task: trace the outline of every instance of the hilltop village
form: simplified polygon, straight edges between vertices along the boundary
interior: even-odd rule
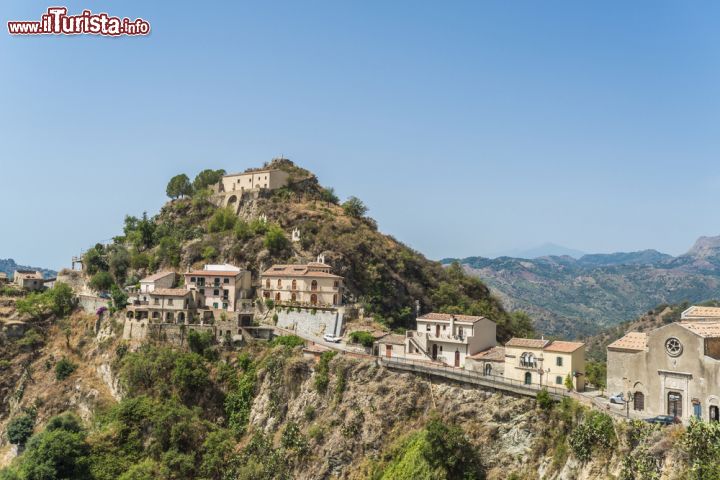
[[[98,244],[72,259],[72,267],[46,279],[40,271],[21,270],[0,277],[0,343],[21,362],[0,357],[11,384],[0,386],[9,417],[0,427],[11,432],[13,451],[0,439],[0,467],[22,452],[21,446],[37,451],[29,436],[43,424],[54,425],[50,416],[69,409],[86,413],[111,408],[95,398],[105,389],[121,419],[142,400],[180,402],[192,408],[173,418],[176,423],[195,417],[198,440],[179,439],[173,448],[184,455],[185,467],[152,446],[149,476],[120,475],[124,467],[142,457],[138,450],[104,472],[76,478],[223,478],[218,472],[226,468],[242,471],[240,464],[228,461],[234,448],[260,466],[273,446],[285,457],[265,474],[250,469],[236,478],[368,478],[363,469],[391,472],[374,478],[412,478],[392,473],[399,467],[380,455],[389,434],[408,451],[398,456],[413,464],[412,445],[422,437],[402,437],[401,430],[416,428],[414,435],[429,435],[442,424],[433,415],[453,420],[442,435],[455,437],[447,442],[467,454],[474,448],[494,448],[483,462],[471,455],[463,460],[465,470],[488,464],[489,478],[535,478],[527,473],[544,472],[540,478],[597,478],[598,470],[611,468],[623,478],[645,464],[654,473],[682,461],[637,447],[636,430],[645,442],[660,442],[660,426],[689,428],[683,435],[695,435],[696,424],[711,425],[720,418],[720,307],[696,305],[683,310],[678,319],[649,330],[632,331],[607,345],[607,373],[591,372],[586,342],[536,332],[526,315],[506,312],[483,284],[464,275],[457,265],[439,267],[380,234],[357,198],[340,205],[331,190],[320,188],[314,178],[283,159],[265,167],[235,174],[218,171],[202,171],[192,186],[185,176],[173,177],[166,192],[172,199],[155,218],[126,217],[124,233],[110,244]],[[223,431],[226,458],[207,476],[189,465],[211,454],[205,429]],[[322,450],[321,458],[345,459],[303,463],[309,445]],[[103,436],[87,438],[96,453],[108,447]],[[20,455],[21,468],[30,469],[33,456]],[[422,462],[435,466],[435,453],[423,453]],[[374,455],[371,466],[364,465],[365,449]],[[118,423],[100,430],[112,438]],[[17,422],[25,422],[25,436],[16,433]],[[352,468],[356,476],[335,475]],[[294,476],[276,476],[287,468]],[[626,447],[636,456],[622,457]]]

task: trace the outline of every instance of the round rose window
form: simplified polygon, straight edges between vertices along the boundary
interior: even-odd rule
[[[681,343],[678,339],[673,337],[668,339],[665,343],[665,347],[668,355],[675,357],[679,356],[682,352],[683,347]]]

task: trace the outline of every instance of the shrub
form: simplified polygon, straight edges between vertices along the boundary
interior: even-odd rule
[[[108,291],[114,283],[113,279],[109,272],[105,271],[99,271],[90,279],[89,285],[93,290],[99,292],[104,291]]]
[[[226,232],[234,229],[238,218],[237,217],[232,209],[228,207],[217,210],[212,216],[209,221],[208,228],[209,232],[213,233],[218,232]]]
[[[266,299],[265,300],[265,304],[268,309],[273,309],[275,305],[275,303],[272,299],[268,298]]]
[[[589,461],[594,450],[599,450],[608,451],[616,442],[616,437],[612,420],[610,416],[604,413],[596,411],[589,411],[586,416],[585,421],[576,427],[571,433],[568,439],[571,448],[578,459],[584,462]]]
[[[687,454],[690,467],[689,472],[689,478],[695,480],[716,479],[720,478],[720,423],[699,421],[693,418],[691,421],[680,442],[682,450]]]
[[[573,381],[572,377],[570,373],[568,373],[564,381],[564,385],[568,391],[572,391],[574,387]]]
[[[280,227],[276,225],[271,225],[268,229],[265,235],[264,246],[273,253],[278,253],[282,251],[288,247],[289,242],[284,232]]]
[[[228,426],[238,438],[244,434],[249,420],[256,387],[256,373],[254,365],[250,364],[237,381],[237,385],[226,397],[224,405],[226,414],[228,418]]]
[[[329,382],[329,363],[337,353],[333,351],[327,351],[322,353],[315,374],[315,382],[316,390],[320,393],[326,393]]]
[[[282,345],[287,347],[292,348],[299,346],[302,346],[306,343],[303,339],[295,335],[284,335],[282,336],[278,336],[273,339],[271,343],[273,346]]]
[[[61,381],[67,378],[77,369],[77,365],[65,357],[64,357],[55,365],[55,375],[57,380]]]
[[[356,218],[360,218],[366,215],[368,209],[361,200],[356,197],[352,196],[344,203],[343,203],[342,207],[346,215]]]
[[[551,409],[554,403],[550,395],[547,390],[548,389],[543,388],[542,390],[538,392],[536,396],[536,400],[538,407],[544,410],[547,410]]]
[[[203,250],[201,254],[203,259],[207,261],[209,261],[213,260],[217,258],[219,254],[216,248],[215,247],[210,245],[211,246],[206,246]]]
[[[32,435],[35,422],[35,415],[30,413],[25,413],[25,414],[15,417],[8,423],[6,431],[7,431],[7,437],[9,442],[16,445],[24,445],[31,436]]]
[[[355,331],[350,334],[350,338],[353,343],[357,343],[363,346],[368,348],[373,346],[375,339],[370,332],[362,331]]]

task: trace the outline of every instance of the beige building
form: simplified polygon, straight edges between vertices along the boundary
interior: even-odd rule
[[[4,285],[8,283],[9,281],[7,274],[4,272],[0,272],[0,285]]]
[[[585,387],[585,343],[539,339],[513,338],[505,344],[505,362],[503,376],[508,379],[530,385],[535,384],[563,388],[568,374],[572,378],[574,389],[578,391],[583,391]]]
[[[331,273],[331,266],[321,262],[312,262],[304,265],[274,265],[261,274],[261,283],[260,296],[265,299],[272,299],[275,303],[280,305],[289,304],[304,306],[338,306],[343,304],[343,277]]]
[[[504,376],[505,358],[505,348],[501,346],[496,346],[484,350],[475,354],[468,356],[465,361],[465,369],[477,372],[481,372],[485,375]]]
[[[216,202],[219,206],[225,206],[236,207],[241,200],[243,195],[247,193],[254,193],[266,190],[273,190],[284,187],[288,184],[289,174],[284,171],[276,169],[266,169],[226,175],[222,177],[219,183],[215,186]]]
[[[457,367],[463,367],[467,357],[487,349],[496,345],[496,323],[484,317],[438,313],[428,313],[416,319],[416,330],[409,330],[404,337],[396,335],[389,335],[378,340],[378,355],[388,358],[397,357],[404,357],[412,360],[427,361],[434,361]]]
[[[42,272],[29,270],[15,270],[13,277],[13,283],[22,288],[34,291],[44,289],[44,280]]]
[[[630,409],[648,416],[663,414],[675,416],[686,421],[691,417],[716,421],[720,418],[720,307],[692,307],[684,313],[682,321],[669,324],[648,332],[631,332],[607,346],[607,391],[612,394],[621,394],[630,401]]]
[[[176,278],[176,273],[172,271],[162,271],[144,278],[140,280],[140,295],[152,292],[157,288],[171,288],[174,286]]]
[[[156,323],[175,323],[182,324],[196,322],[195,314],[199,303],[202,299],[196,292],[192,292],[184,288],[154,288],[153,290],[141,295],[144,299],[131,302],[127,309],[127,318],[139,320],[149,319]]]
[[[204,307],[231,312],[243,311],[252,308],[251,283],[251,272],[229,264],[221,265],[205,265],[202,270],[189,271],[184,274],[186,288],[198,292],[204,299]]]

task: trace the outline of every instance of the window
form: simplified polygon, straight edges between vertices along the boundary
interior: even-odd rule
[[[266,279],[266,289],[270,289],[271,287],[270,279]]]
[[[447,329],[447,325],[443,325],[442,328],[443,332],[444,331]]]
[[[559,366],[563,366],[563,358],[561,357],[557,357],[556,360],[556,365]]]
[[[665,342],[665,346],[667,354],[673,357],[676,357],[682,354],[683,347],[681,343],[677,338],[671,337]]]
[[[223,309],[228,309],[228,303],[223,303]]]
[[[277,287],[280,288],[282,287],[282,279],[278,278],[277,283]]]
[[[224,284],[229,284],[229,278],[224,278],[223,281]]]
[[[157,298],[154,299],[154,304],[157,305],[161,304],[160,303],[159,299]]]
[[[223,296],[225,299],[229,298],[229,290],[223,290]]]
[[[196,277],[190,277],[190,281],[191,283],[195,283],[196,281]]]
[[[524,352],[520,357],[520,361],[521,367],[530,368],[537,368],[537,362],[535,357],[533,353],[528,352]]]
[[[294,278],[292,281],[291,288],[292,290],[296,290],[297,288],[297,282]]]
[[[213,291],[213,295],[215,296],[219,296],[220,292],[219,294],[219,289],[214,289]]]
[[[334,287],[337,288],[339,287],[339,281],[335,280],[334,283]]]
[[[431,331],[431,326],[430,324],[426,324],[426,331],[429,332]]]
[[[202,288],[199,290],[200,294],[204,295],[205,294],[205,290],[206,289]]]
[[[312,291],[316,291],[318,287],[318,284],[316,280],[313,280],[311,283],[311,289]]]
[[[555,382],[557,385],[561,385],[563,382],[562,376],[556,376],[555,381]]]
[[[218,307],[218,303],[216,302],[213,303],[213,308],[217,309]]]
[[[173,299],[171,298],[169,298],[167,302],[168,307],[169,306],[172,306],[173,304]]]
[[[216,283],[216,284],[220,283],[220,278],[216,278],[218,277],[214,278],[214,283]]]

